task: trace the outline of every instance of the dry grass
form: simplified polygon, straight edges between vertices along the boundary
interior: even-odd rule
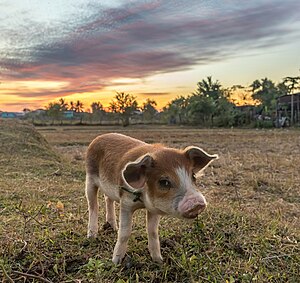
[[[125,129],[116,127],[51,127],[35,129],[27,125],[0,121],[0,275],[5,282],[109,282],[227,282],[299,282],[300,274],[299,220],[300,212],[300,130],[208,130],[188,128],[161,127],[157,128],[130,127]],[[124,133],[151,143],[159,142],[176,147],[184,147],[191,144],[197,145],[212,153],[218,153],[220,157],[199,181],[199,187],[210,202],[208,209],[194,223],[168,218],[162,220],[160,230],[162,252],[165,262],[161,267],[152,263],[147,250],[147,239],[144,224],[145,212],[137,212],[127,258],[121,266],[114,266],[110,261],[117,234],[102,228],[98,239],[91,241],[86,239],[87,212],[84,194],[84,156],[87,145],[96,135],[112,131]],[[104,217],[103,202],[101,198],[100,216]]]

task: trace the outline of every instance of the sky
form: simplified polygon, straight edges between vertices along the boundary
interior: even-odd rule
[[[214,80],[219,80],[224,87],[235,85],[250,85],[254,80],[267,77],[276,82],[287,76],[299,76],[300,62],[300,0],[263,0],[259,1],[229,0],[184,0],[145,1],[105,0],[98,1],[84,0],[0,0],[0,111],[21,111],[25,108],[34,109],[45,107],[49,102],[64,97],[68,102],[80,100],[87,109],[92,102],[99,101],[106,107],[117,92],[125,92],[136,96],[140,104],[148,98],[156,100],[160,109],[169,101],[179,95],[189,95],[196,89],[197,83],[208,76],[212,76]]]

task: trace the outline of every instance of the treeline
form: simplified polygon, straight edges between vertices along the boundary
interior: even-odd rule
[[[229,88],[224,88],[218,80],[214,81],[211,76],[198,82],[195,92],[190,95],[177,97],[173,100],[164,108],[164,112],[171,118],[171,122],[177,123],[210,126],[217,126],[221,127],[251,125],[258,126],[273,126],[276,117],[276,101],[278,97],[292,93],[300,89],[300,77],[286,77],[280,83],[276,84],[271,80],[267,78],[253,81],[252,85],[246,86],[236,85]]]
[[[157,104],[155,100],[148,99],[140,106],[139,106],[135,96],[121,92],[115,95],[108,108],[105,108],[101,102],[93,102],[90,106],[90,108],[85,111],[85,107],[81,101],[71,102],[68,103],[65,99],[61,98],[56,102],[50,102],[45,109],[41,109],[34,111],[29,111],[28,109],[24,109],[27,119],[31,119],[33,123],[38,125],[45,124],[79,124],[121,124],[125,127],[131,123],[162,123],[161,114],[157,109]]]
[[[51,124],[60,123],[76,122],[80,124],[121,124],[125,127],[131,123],[160,123],[177,124],[196,125],[208,127],[223,127],[251,125],[272,126],[275,118],[276,110],[276,99],[280,96],[293,93],[300,89],[300,77],[286,77],[280,83],[276,84],[271,80],[266,78],[259,80],[255,80],[251,85],[247,86],[236,85],[229,88],[224,88],[218,80],[214,81],[210,76],[197,83],[196,89],[193,93],[186,96],[179,96],[171,101],[160,111],[157,110],[157,104],[155,100],[147,99],[141,106],[138,103],[135,96],[121,92],[117,93],[110,103],[109,108],[104,108],[101,102],[93,102],[90,106],[89,111],[85,111],[85,105],[79,101],[67,103],[63,97],[56,102],[49,103],[45,110],[38,113],[34,112],[28,112],[27,117],[32,119],[36,122],[51,121]]]

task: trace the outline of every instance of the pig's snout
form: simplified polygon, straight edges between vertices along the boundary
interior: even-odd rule
[[[206,208],[206,202],[204,198],[205,197],[201,198],[193,198],[184,200],[183,198],[182,202],[179,205],[178,209],[181,214],[184,218],[195,218],[201,212]]]

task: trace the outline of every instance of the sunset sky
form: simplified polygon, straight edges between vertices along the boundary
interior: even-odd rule
[[[46,106],[48,102],[64,97],[68,101],[81,100],[87,109],[92,101],[99,101],[107,106],[116,92],[124,92],[136,95],[140,103],[149,97],[156,100],[160,108],[177,95],[187,95],[195,90],[197,82],[210,75],[219,80],[225,88],[236,84],[249,85],[253,80],[267,77],[278,83],[284,76],[300,76],[300,0],[270,0],[252,1],[236,0],[183,1],[167,0],[163,1],[83,0],[19,0],[0,0],[0,111],[21,111],[24,107],[34,109]]]

